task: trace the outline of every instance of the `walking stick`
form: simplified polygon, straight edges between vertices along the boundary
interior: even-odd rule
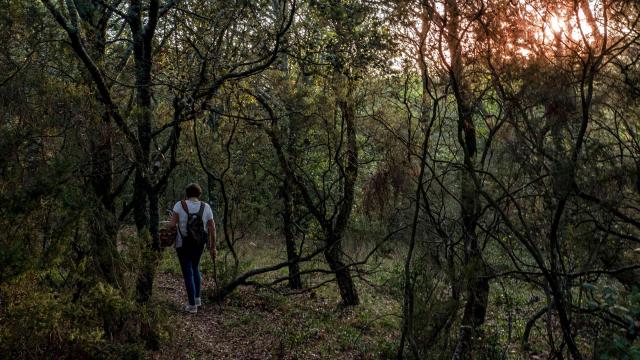
[[[212,251],[211,254],[213,269],[213,279],[215,290],[215,291],[219,291],[217,275],[217,270],[216,257]]]
[[[213,284],[215,285],[216,289],[217,292],[218,290],[218,270],[217,272],[218,267],[216,264],[216,257],[211,254],[211,260],[213,263]]]

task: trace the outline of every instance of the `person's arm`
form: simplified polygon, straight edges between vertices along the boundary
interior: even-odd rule
[[[216,232],[215,223],[213,219],[210,219],[207,224],[209,237],[209,242],[211,255],[214,260],[215,260],[217,256],[216,241]]]

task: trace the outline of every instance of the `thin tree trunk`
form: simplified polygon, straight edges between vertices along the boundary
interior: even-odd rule
[[[400,344],[397,355],[397,359],[402,359],[404,347],[405,339],[412,336],[413,305],[414,295],[413,284],[411,278],[411,265],[416,239],[418,220],[419,221],[421,192],[423,191],[423,186],[426,158],[429,139],[427,130],[424,133],[425,137],[422,146],[422,153],[420,159],[420,170],[415,196],[416,200],[410,238],[409,247],[405,261],[404,268],[404,291],[403,314]],[[414,356],[418,355],[416,350],[414,350]]]
[[[302,282],[300,272],[300,267],[298,262],[299,256],[297,253],[295,237],[294,223],[294,204],[292,192],[293,191],[293,187],[289,179],[285,175],[282,188],[282,194],[284,206],[283,213],[283,229],[286,245],[287,259],[290,264],[288,267],[289,277],[289,287],[292,289],[302,289]]]
[[[466,301],[458,339],[453,355],[453,359],[467,359],[471,357],[473,339],[484,322],[488,303],[489,283],[484,266],[476,232],[478,218],[479,194],[473,181],[473,172],[475,172],[477,148],[476,132],[470,104],[468,86],[464,79],[464,64],[462,55],[461,32],[458,27],[461,20],[461,14],[456,0],[447,0],[445,5],[450,17],[447,27],[447,42],[451,56],[450,77],[457,105],[458,117],[458,141],[463,151],[464,163],[464,169],[461,175],[461,202],[462,234],[464,246],[464,269],[466,288]]]
[[[120,287],[122,283],[122,274],[119,263],[120,255],[117,246],[118,223],[115,218],[115,211],[113,191],[113,134],[110,114],[106,111],[95,122],[96,131],[90,133],[90,185],[101,204],[95,207],[89,234],[95,259],[100,273],[107,283],[115,287]],[[92,3],[86,0],[75,1],[79,17],[90,24],[85,32],[87,49],[96,62],[101,62],[105,54],[105,37],[107,21],[105,17],[104,10],[94,7]],[[93,85],[90,74],[86,74],[86,80],[88,87]],[[104,20],[96,22],[96,18]]]

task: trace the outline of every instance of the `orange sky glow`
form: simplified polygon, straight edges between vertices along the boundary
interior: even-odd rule
[[[532,52],[531,42],[535,45],[541,45],[556,47],[561,46],[565,47],[578,48],[593,44],[597,37],[605,32],[605,23],[602,11],[602,3],[598,0],[588,0],[588,16],[582,7],[577,9],[573,8],[557,9],[550,9],[539,3],[526,0],[520,0],[522,19],[527,22],[530,29],[528,33],[535,40],[519,44],[518,53],[527,59]]]

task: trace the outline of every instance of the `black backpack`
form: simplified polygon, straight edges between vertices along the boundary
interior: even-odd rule
[[[204,225],[202,216],[205,208],[205,203],[201,202],[199,211],[196,213],[190,213],[186,203],[183,199],[181,202],[182,207],[187,214],[186,234],[180,233],[184,246],[188,248],[199,248],[207,243],[207,234],[204,229]]]

